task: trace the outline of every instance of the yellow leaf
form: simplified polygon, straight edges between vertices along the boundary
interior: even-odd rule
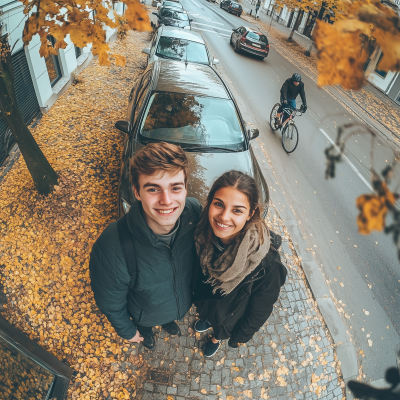
[[[243,377],[237,377],[233,379],[235,380],[234,381],[240,384],[244,384],[245,381]]]

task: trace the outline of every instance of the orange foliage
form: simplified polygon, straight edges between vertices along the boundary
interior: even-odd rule
[[[360,34],[374,38],[383,51],[384,55],[379,65],[380,70],[400,71],[400,18],[391,8],[381,4],[379,0],[360,0],[352,2],[344,2],[347,6],[347,12],[344,19],[338,20],[333,26],[319,20],[314,35],[315,42],[319,51],[318,56],[319,85],[330,85],[339,84],[348,89],[360,89],[364,81],[364,75],[363,68],[366,57],[362,50]]]
[[[359,233],[365,235],[370,234],[373,230],[382,231],[385,226],[385,220],[389,207],[394,206],[397,196],[388,189],[386,183],[382,182],[381,185],[381,193],[375,194],[367,194],[359,196],[356,201],[356,205],[360,212],[357,218],[357,222]]]
[[[60,48],[64,48],[68,45],[64,40],[68,34],[71,40],[77,47],[82,48],[92,42],[92,53],[99,56],[100,65],[110,66],[110,59],[109,46],[105,43],[106,39],[105,26],[114,29],[119,25],[109,15],[113,3],[109,0],[77,0],[73,2],[69,0],[41,0],[39,9],[37,9],[37,0],[21,0],[24,5],[24,13],[29,16],[25,23],[23,37],[25,45],[29,44],[35,34],[39,34],[41,43],[39,54],[43,57],[53,54]],[[127,6],[125,16],[130,29],[144,31],[152,29],[147,12],[138,0],[124,0]],[[117,65],[125,65],[124,57],[113,55]],[[57,41],[54,47],[46,40],[49,35],[53,36]]]

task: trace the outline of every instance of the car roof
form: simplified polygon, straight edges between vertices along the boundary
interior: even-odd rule
[[[173,5],[165,5],[164,7],[164,5],[159,9],[162,10],[166,9],[175,11],[180,13],[188,15],[187,14],[187,13],[183,8],[177,7]]]
[[[230,99],[231,97],[222,81],[215,71],[210,67],[206,65],[191,63],[185,64],[184,62],[169,60],[158,60],[154,62],[159,66],[158,80],[155,87],[156,91],[197,94],[203,96]]]
[[[205,42],[203,38],[199,33],[174,27],[168,26],[163,26],[163,29],[161,33],[161,36],[165,36],[183,39],[189,40],[191,41],[200,43],[205,44]]]

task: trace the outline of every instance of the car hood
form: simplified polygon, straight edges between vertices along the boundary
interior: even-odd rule
[[[230,153],[194,153],[186,152],[189,164],[188,196],[195,197],[203,204],[205,203],[207,196],[212,185],[215,180],[224,173],[231,170],[238,170],[247,173],[255,179],[259,188],[261,195],[261,203],[267,203],[269,198],[267,183],[262,175],[252,150],[251,148],[250,151]]]
[[[177,20],[172,18],[160,17],[159,22],[160,20],[160,23],[170,26],[184,27],[190,24],[189,23],[188,21],[183,21]]]

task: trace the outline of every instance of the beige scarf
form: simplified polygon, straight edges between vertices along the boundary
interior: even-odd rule
[[[241,239],[235,241],[227,247],[223,253],[211,264],[215,248],[212,241],[206,243],[203,233],[195,234],[195,241],[196,249],[200,259],[200,263],[204,274],[209,277],[206,283],[210,283],[214,286],[213,293],[215,294],[217,290],[221,290],[222,294],[229,294],[248,275],[259,265],[268,252],[270,247],[270,242],[269,231],[263,223],[264,231],[264,243],[260,244],[258,232],[255,226],[250,227]]]

